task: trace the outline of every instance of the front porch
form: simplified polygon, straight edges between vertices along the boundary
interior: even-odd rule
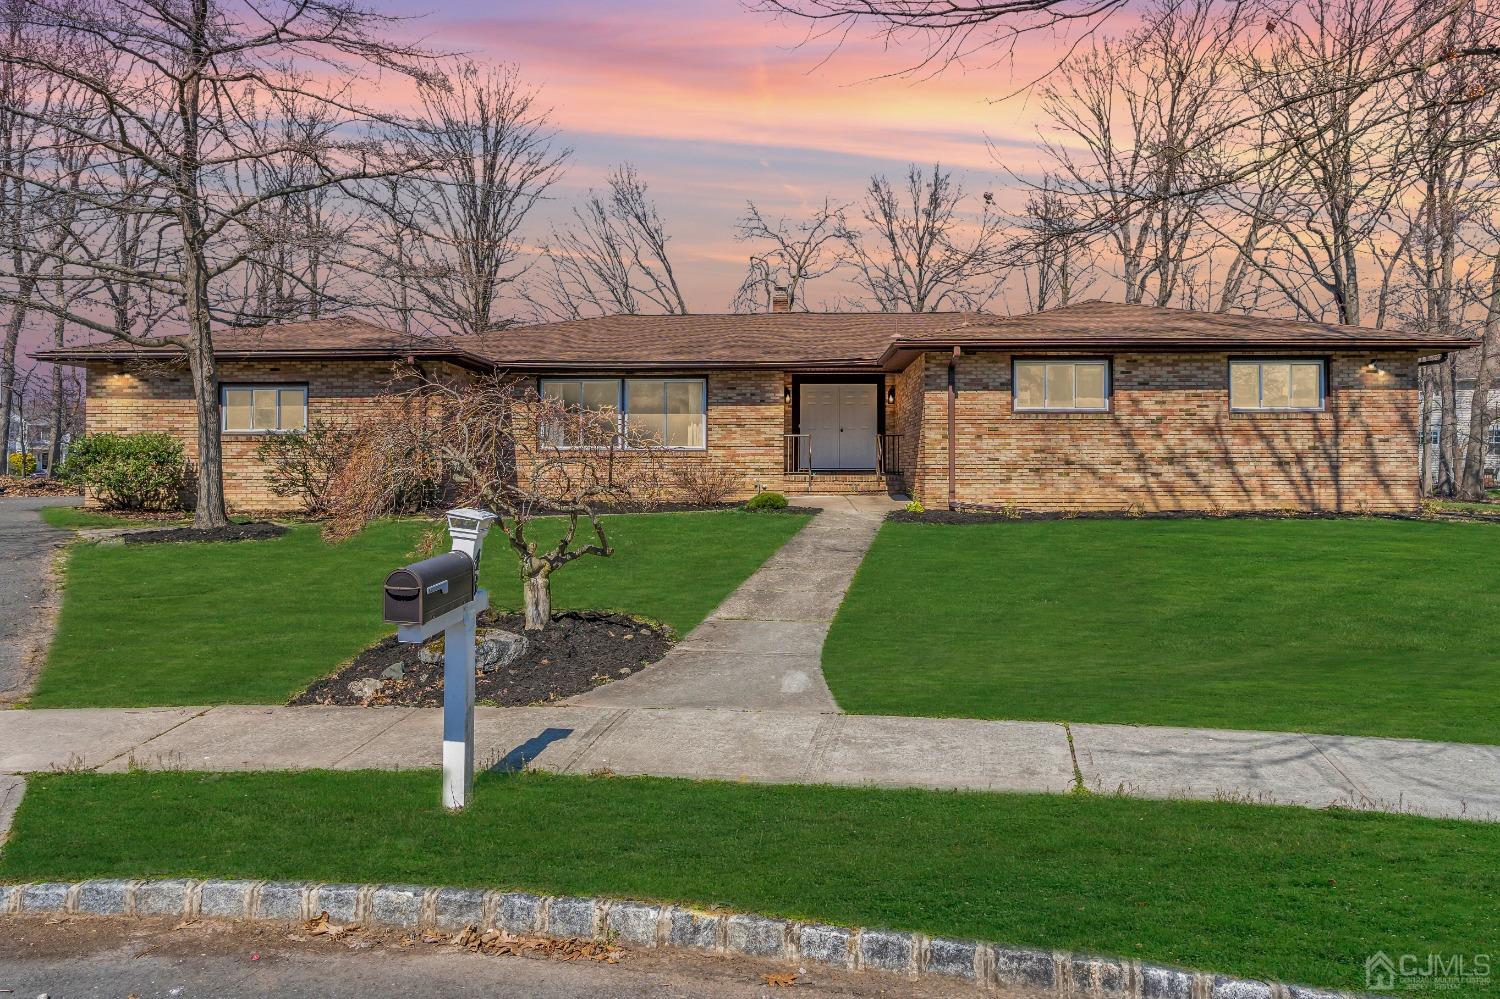
[[[894,390],[881,374],[792,374],[788,376],[784,395],[786,407],[782,467],[785,491],[793,493],[874,494],[901,492],[905,485],[902,463],[902,434],[887,431],[888,410],[895,408]]]

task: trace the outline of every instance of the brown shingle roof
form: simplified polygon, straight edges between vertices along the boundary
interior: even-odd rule
[[[412,336],[352,317],[336,317],[252,327],[225,328],[214,331],[215,357],[227,359],[250,358],[399,358],[407,356],[451,359],[471,367],[488,368],[487,362],[467,349],[457,338]],[[178,357],[182,352],[175,347],[145,348],[116,340],[34,352],[33,357],[42,361],[77,362],[93,359],[132,358],[152,359]]]
[[[513,328],[478,338],[465,338],[465,344],[503,368],[530,369],[589,366],[603,368],[755,368],[872,366],[895,339],[928,335],[980,318],[978,313],[883,314],[879,313],[704,314],[659,316],[612,316]]]
[[[481,336],[411,337],[361,320],[344,317],[217,331],[216,355],[225,358],[447,358],[472,367],[523,370],[595,369],[648,370],[671,369],[900,367],[916,352],[957,347],[1042,350],[1413,349],[1431,353],[1472,347],[1474,340],[1408,332],[1101,302],[1086,302],[1023,316],[1002,317],[973,313],[888,314],[872,313],[812,313],[613,316],[512,328]],[[116,342],[37,352],[36,359],[74,363],[95,358],[174,356],[176,349],[144,350]]]
[[[1211,313],[1161,307],[1090,301],[1016,317],[982,317],[953,328],[897,338],[887,356],[907,351],[958,346],[1035,349],[1327,349],[1410,348],[1436,352],[1468,348],[1477,342],[1467,337],[1445,337],[1394,329],[1381,329],[1243,315]]]

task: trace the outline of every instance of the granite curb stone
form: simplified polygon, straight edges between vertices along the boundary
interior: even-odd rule
[[[1130,999],[1349,999],[1352,993],[1252,980],[1114,958],[1002,946],[897,931],[799,923],[751,914],[706,912],[649,902],[403,885],[361,885],[174,878],[149,881],[98,879],[76,883],[0,884],[0,914],[74,913],[103,916],[179,916],[292,922],[326,910],[335,922],[458,931],[469,925],[565,938],[607,939],[642,948],[670,946],[903,974],[909,977],[968,981],[983,988],[1051,994]]]

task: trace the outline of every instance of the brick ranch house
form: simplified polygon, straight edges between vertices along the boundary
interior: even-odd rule
[[[354,414],[380,392],[396,365],[412,363],[436,373],[503,371],[581,405],[614,407],[636,426],[649,427],[684,461],[718,460],[741,473],[740,492],[906,492],[930,508],[1001,507],[1047,510],[1398,512],[1418,506],[1418,370],[1424,359],[1472,345],[1468,340],[1405,332],[1091,301],[1015,318],[972,313],[617,316],[515,328],[482,337],[416,339],[347,317],[217,333],[227,495],[232,508],[270,510],[290,503],[271,494],[254,453],[260,437]],[[184,364],[170,356],[115,343],[38,352],[37,359],[86,367],[88,432],[167,430],[195,449],[193,407]]]

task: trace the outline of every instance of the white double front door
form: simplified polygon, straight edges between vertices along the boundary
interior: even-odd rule
[[[817,470],[872,470],[876,469],[878,385],[873,384],[805,383],[800,386],[799,412],[801,433],[808,435],[812,467]],[[804,453],[802,465],[808,464]]]

